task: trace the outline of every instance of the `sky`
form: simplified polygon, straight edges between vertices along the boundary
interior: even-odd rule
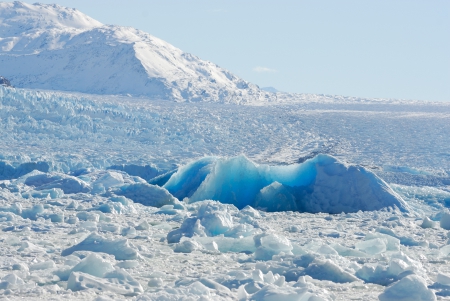
[[[136,27],[164,40],[185,51],[212,62],[261,87],[273,87],[283,92],[324,94],[374,98],[386,98],[443,101],[450,101],[450,1],[446,0],[281,0],[159,0],[56,0],[61,5],[76,8],[103,23]],[[38,0],[42,3],[56,3],[52,1]]]

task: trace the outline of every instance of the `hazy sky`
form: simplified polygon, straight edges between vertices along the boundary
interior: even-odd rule
[[[103,23],[136,27],[167,41],[181,49],[213,62],[237,75],[262,87],[272,86],[282,91],[303,93],[332,94],[350,96],[446,101],[450,101],[450,0],[310,0],[306,1],[298,0],[179,0],[175,1],[131,0],[57,0],[58,4],[76,8]],[[54,3],[55,1],[38,0],[44,3]]]

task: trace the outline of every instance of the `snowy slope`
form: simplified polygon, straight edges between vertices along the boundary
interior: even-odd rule
[[[76,10],[55,5],[39,4],[29,4],[18,2],[9,3],[1,2],[0,10],[0,74],[10,79],[15,86],[21,87],[73,91],[100,94],[122,94],[143,95],[151,98],[162,99],[197,101],[214,101],[240,103],[253,102],[264,102],[277,97],[271,93],[266,92],[210,62],[204,61],[193,55],[183,52],[179,49],[145,32],[128,27],[104,25]]]

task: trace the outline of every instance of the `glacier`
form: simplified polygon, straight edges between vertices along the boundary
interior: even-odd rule
[[[441,131],[449,129],[450,110],[449,105],[394,102],[309,102],[264,106],[204,103],[182,103],[117,96],[106,96],[0,87],[0,201],[1,260],[0,293],[14,300],[22,297],[61,296],[69,300],[90,300],[97,297],[114,299],[131,298],[138,300],[197,298],[220,300],[238,299],[257,300],[268,298],[313,298],[321,300],[366,296],[368,300],[408,297],[412,284],[415,292],[431,300],[449,295],[446,280],[449,249],[447,245],[449,162],[443,159],[450,143]],[[410,135],[411,130],[421,138],[420,150]],[[384,126],[391,129],[388,135],[378,132]]]
[[[202,60],[144,32],[132,28],[103,24],[78,11],[57,5],[16,3],[0,2],[0,72],[18,88],[0,86],[0,298],[11,300],[34,299],[97,300],[386,300],[444,300],[450,296],[449,240],[450,216],[450,104],[444,103],[268,92],[211,63]]]

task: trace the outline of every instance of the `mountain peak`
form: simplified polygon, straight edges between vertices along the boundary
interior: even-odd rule
[[[58,28],[63,29],[71,28],[74,29],[89,29],[95,27],[102,26],[103,24],[73,8],[69,8],[54,4],[42,4],[40,3],[30,4],[18,1],[13,2],[0,2],[0,18],[2,21],[0,24],[0,33],[2,36],[7,35],[15,35],[22,34],[28,31],[32,31]]]
[[[0,71],[15,83],[16,87],[72,91],[96,94],[128,94],[151,98],[181,101],[207,101],[240,103],[255,102],[266,102],[276,97],[260,89],[255,85],[237,77],[228,71],[210,62],[202,60],[194,55],[186,53],[166,42],[142,31],[129,27],[105,25],[74,9],[52,4],[28,4],[20,2],[5,3],[1,2],[0,7]]]

